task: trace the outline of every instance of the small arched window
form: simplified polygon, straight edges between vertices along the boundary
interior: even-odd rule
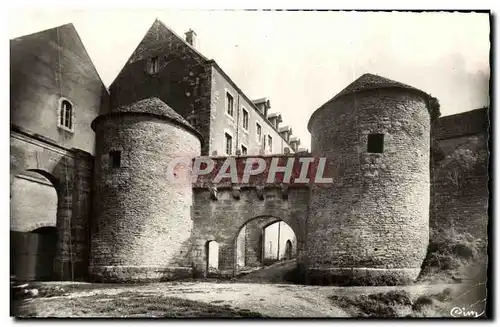
[[[68,100],[64,99],[60,101],[60,102],[58,125],[58,126],[64,129],[69,131],[73,131],[74,123],[73,119],[74,115],[74,110],[73,106]]]

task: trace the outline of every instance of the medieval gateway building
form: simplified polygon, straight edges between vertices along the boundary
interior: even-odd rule
[[[11,40],[11,133],[11,272],[20,279],[79,280],[106,282],[165,280],[202,276],[232,276],[246,266],[261,266],[265,259],[265,228],[278,221],[284,221],[296,237],[287,244],[288,257],[296,257],[298,272],[308,280],[333,280],[337,277],[362,278],[388,277],[403,281],[415,280],[426,255],[430,229],[453,228],[471,231],[479,238],[486,238],[488,195],[488,117],[486,108],[441,118],[429,95],[413,87],[372,74],[364,74],[313,113],[308,124],[312,142],[310,153],[304,152],[289,126],[280,127],[281,115],[268,112],[271,102],[266,98],[251,101],[213,60],[207,59],[193,47],[195,33],[189,30],[184,41],[157,19],[108,90],[102,82],[72,24],[66,25]],[[269,162],[276,157],[283,166],[289,158],[308,156],[328,158],[325,170],[333,180],[329,185],[269,183],[260,175],[239,184],[227,179],[214,183],[212,174],[201,176],[197,181],[171,182],[164,171],[169,161],[181,156],[192,158],[209,155],[219,165],[230,155],[241,165],[249,157],[258,156]],[[465,171],[460,165],[462,157],[471,158]]]

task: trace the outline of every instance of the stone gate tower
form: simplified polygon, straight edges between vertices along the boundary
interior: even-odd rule
[[[430,144],[430,115],[428,109],[429,95],[415,88],[371,74],[365,74],[355,81],[313,113],[308,125],[311,136],[311,151],[313,155],[329,157],[326,171],[333,177],[333,184],[327,186],[314,186],[311,191],[310,215],[308,221],[307,249],[308,259],[308,275],[310,282],[351,278],[368,278],[374,281],[378,279],[413,280],[418,276],[428,246],[429,226],[430,173],[429,168]]]
[[[91,254],[89,271],[92,281],[165,280],[191,276],[190,239],[193,224],[191,218],[192,192],[191,180],[187,178],[174,181],[168,175],[167,166],[176,158],[182,157],[191,159],[200,155],[201,135],[178,114],[159,99],[150,98],[116,109],[109,113],[98,117],[91,123],[96,135],[95,168],[95,209],[91,235]],[[176,174],[183,172],[179,165],[175,171]]]

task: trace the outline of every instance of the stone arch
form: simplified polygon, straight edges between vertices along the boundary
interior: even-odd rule
[[[49,166],[44,165],[42,160],[39,168],[30,168],[24,169],[19,165],[11,174],[11,218],[10,225],[11,243],[12,273],[22,280],[52,280],[57,279],[60,264],[62,248],[62,241],[69,232],[68,226],[61,222],[72,214],[72,208],[70,203],[73,181],[69,181],[64,185],[60,182],[61,178],[67,176],[66,172],[61,170],[61,164],[56,165],[52,170]],[[38,198],[38,204],[33,200]]]
[[[28,169],[15,175],[11,183],[11,211],[10,229],[15,231],[24,232],[29,232],[38,228],[50,226],[51,227],[57,227],[57,214],[59,206],[60,186],[56,178],[46,171],[38,169]]]
[[[266,228],[278,222],[285,222],[293,231],[297,240],[299,237],[298,226],[292,223],[291,219],[282,218],[272,215],[260,215],[258,216],[252,217],[245,219],[243,223],[238,226],[237,231],[233,234],[232,241],[232,271],[233,275],[237,273],[241,266],[238,261],[240,255],[239,251],[241,251],[241,246],[238,245],[240,233],[250,224],[255,223],[254,230],[249,232],[246,236],[250,235],[250,243],[245,239],[244,249],[245,261],[245,267],[249,267],[264,266],[265,257],[264,249],[265,233]],[[255,243],[256,239],[254,234],[252,238],[252,231],[255,235],[256,230],[259,234],[260,238],[257,242],[257,247],[260,247],[260,253],[256,249]],[[250,260],[258,258],[259,264],[247,264],[252,261]],[[251,253],[253,249],[254,253]]]
[[[61,188],[61,184],[58,178],[57,178],[52,174],[45,170],[41,169],[27,169],[26,171],[34,172],[39,174],[41,175],[51,182],[57,192],[59,192]]]
[[[11,186],[11,210],[10,243],[11,272],[18,280],[54,280],[54,266],[56,261],[57,245],[58,240],[57,221],[59,206],[60,185],[55,177],[46,171],[39,169],[28,169],[14,176]]]
[[[37,222],[33,224],[28,226],[27,229],[28,232],[33,232],[40,229],[47,228],[57,228],[56,223],[55,223],[51,221],[43,221],[41,222]]]

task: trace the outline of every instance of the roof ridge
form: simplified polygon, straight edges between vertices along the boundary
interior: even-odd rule
[[[173,29],[168,26],[162,21],[158,18],[156,18],[154,23],[153,24],[157,22],[162,26],[165,28],[180,40],[191,49],[204,60],[206,61],[210,60],[205,56],[197,49],[186,41],[186,40],[176,33]]]
[[[38,34],[43,33],[60,28],[67,27],[71,26],[76,30],[73,23],[72,22],[68,22],[68,23],[56,26],[42,30],[37,31],[32,33],[25,34],[14,38],[11,38],[10,41],[17,40],[25,37],[32,36]]]

